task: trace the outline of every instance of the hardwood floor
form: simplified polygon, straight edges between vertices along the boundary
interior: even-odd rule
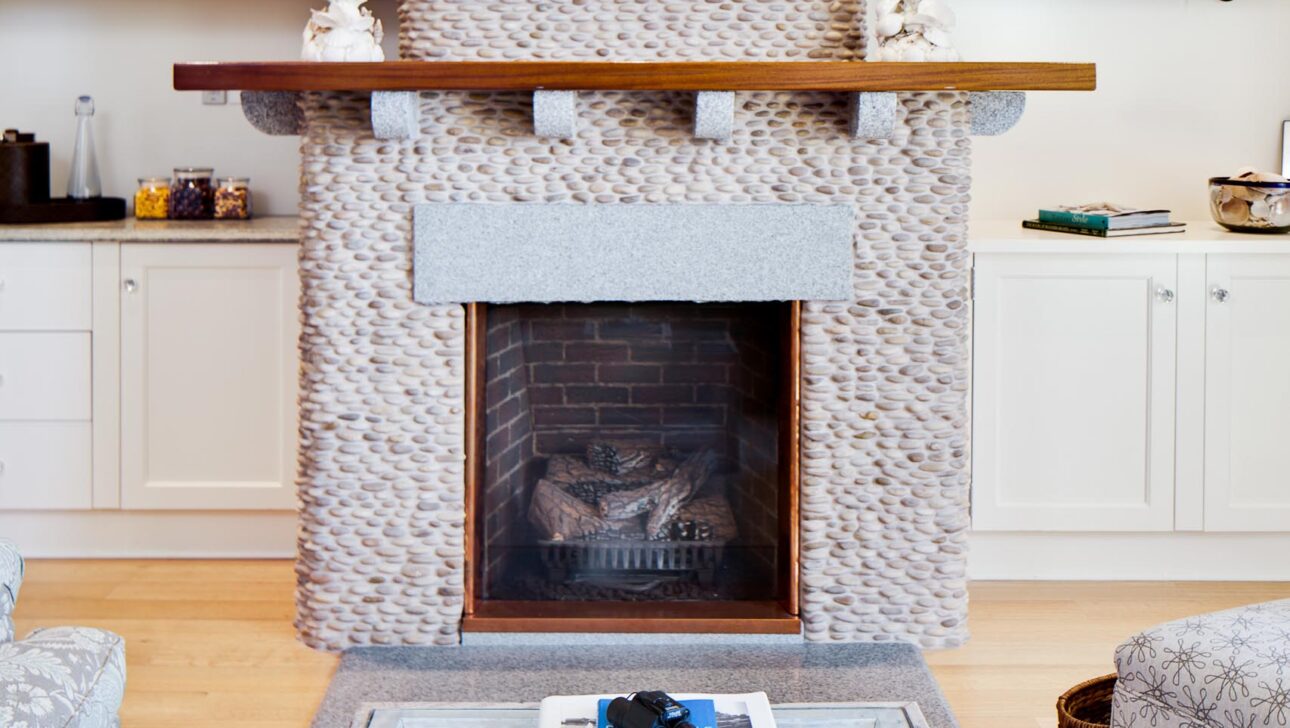
[[[122,716],[125,728],[225,728],[296,728],[307,725],[334,669],[336,657],[312,651],[296,642],[291,624],[294,575],[289,561],[33,561],[29,563],[16,614],[20,634],[39,626],[77,624],[107,628],[127,638],[128,688]],[[928,659],[964,728],[1052,728],[1055,697],[1075,682],[1112,671],[1111,656],[1115,644],[1134,631],[1168,619],[1275,598],[1290,598],[1290,583],[1107,583],[983,582],[972,585],[971,642],[965,648],[928,654]]]

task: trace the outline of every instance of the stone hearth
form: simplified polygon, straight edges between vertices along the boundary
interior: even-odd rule
[[[309,93],[304,96],[302,280],[301,515],[297,628],[308,645],[332,651],[363,644],[458,644],[465,601],[465,312],[460,304],[421,305],[413,301],[413,207],[437,203],[692,204],[705,203],[846,204],[855,210],[851,301],[804,301],[801,326],[800,620],[809,641],[913,641],[925,647],[955,646],[966,639],[965,537],[968,525],[967,412],[969,113],[966,93],[901,93],[896,132],[890,140],[856,141],[849,133],[847,99],[820,93],[753,92],[737,94],[734,132],[728,141],[699,140],[692,133],[693,94],[602,91],[580,94],[579,132],[572,139],[537,139],[530,126],[530,93],[425,92],[420,95],[421,136],[406,142],[372,137],[367,93]],[[400,5],[402,56],[409,59],[848,60],[864,56],[861,3],[823,0],[665,3],[406,0]]]

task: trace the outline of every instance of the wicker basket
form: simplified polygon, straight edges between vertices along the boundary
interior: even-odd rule
[[[1058,728],[1109,728],[1111,720],[1112,696],[1117,677],[1114,673],[1086,681],[1075,686],[1059,697],[1057,702]]]

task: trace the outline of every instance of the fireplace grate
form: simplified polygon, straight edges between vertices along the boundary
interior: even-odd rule
[[[540,541],[542,560],[553,583],[564,583],[571,579],[588,579],[607,578],[618,580],[624,574],[639,574],[695,573],[701,585],[711,586],[720,564],[726,541],[688,542],[680,541],[614,540],[592,541]]]

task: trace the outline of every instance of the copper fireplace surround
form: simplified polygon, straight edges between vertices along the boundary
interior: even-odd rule
[[[773,577],[754,598],[672,598],[664,600],[621,600],[612,598],[514,599],[490,598],[485,580],[485,545],[486,429],[485,421],[488,349],[488,305],[477,303],[466,306],[466,443],[465,604],[462,630],[468,632],[586,632],[798,634],[801,628],[799,616],[799,501],[800,459],[801,303],[794,301],[775,305],[779,363],[775,372],[781,380],[776,394],[778,442],[776,503],[773,525]]]

